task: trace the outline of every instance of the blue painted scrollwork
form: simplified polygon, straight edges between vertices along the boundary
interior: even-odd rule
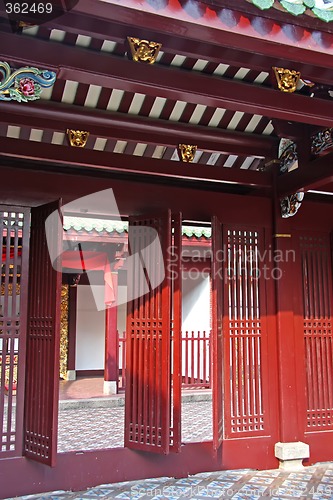
[[[0,100],[5,101],[14,100],[20,102],[26,102],[39,99],[43,88],[48,88],[54,85],[56,79],[56,75],[54,72],[31,67],[24,67],[16,70],[12,70],[8,63],[0,61]]]

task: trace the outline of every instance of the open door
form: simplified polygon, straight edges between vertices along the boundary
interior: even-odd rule
[[[58,416],[60,317],[61,283],[62,274],[53,268],[49,255],[46,238],[45,225],[46,218],[53,212],[60,209],[60,201],[31,209],[30,258],[29,277],[27,343],[25,408],[24,417],[24,452],[27,457],[51,466],[55,465],[57,449],[57,424]],[[57,254],[61,255],[62,237],[62,220],[58,217],[58,227],[54,227],[52,233],[53,244],[59,247]]]
[[[213,447],[215,451],[221,446],[223,438],[223,330],[222,326],[223,322],[223,266],[222,229],[222,225],[215,215],[212,219],[212,268],[211,272],[212,294],[212,367],[211,371],[212,375],[212,389],[213,411]]]
[[[181,384],[180,353],[180,309],[181,305],[180,276],[179,272],[181,259],[179,233],[181,235],[180,216],[172,223],[171,211],[159,215],[131,217],[129,223],[128,294],[127,325],[125,415],[125,446],[129,448],[167,454],[170,450],[177,451],[180,445],[180,393]],[[171,233],[174,225],[174,237]]]

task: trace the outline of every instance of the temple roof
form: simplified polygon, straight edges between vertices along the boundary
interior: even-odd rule
[[[126,179],[175,184],[242,194],[270,195],[273,183],[273,171],[278,169],[278,149],[281,138],[289,138],[301,144],[309,144],[313,134],[331,126],[333,113],[333,29],[331,25],[311,16],[293,16],[284,9],[261,10],[247,0],[208,0],[181,2],[174,0],[122,0],[81,0],[60,15],[26,27],[20,20],[7,19],[4,6],[0,6],[0,61],[8,65],[12,74],[3,77],[0,87],[0,165],[6,166]],[[277,193],[282,196],[328,183],[330,179],[326,165],[318,159],[316,169],[312,168],[312,158],[309,153],[302,158],[303,172],[297,171],[277,179]],[[19,91],[23,84],[21,76],[28,67],[55,73],[55,84],[42,89],[39,99],[29,101],[30,82],[26,83],[25,94]],[[274,68],[282,68],[300,75],[295,92],[287,93],[278,89]],[[160,47],[153,64],[134,61],[133,40]],[[70,130],[86,134],[86,146],[70,145]],[[191,162],[182,161],[180,145],[193,146]]]

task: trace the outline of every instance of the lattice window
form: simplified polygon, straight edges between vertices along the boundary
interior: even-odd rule
[[[226,409],[230,416],[230,422],[226,421],[226,431],[227,435],[245,434],[250,435],[260,433],[264,430],[264,420],[262,382],[261,346],[262,340],[261,303],[259,287],[261,283],[260,272],[259,235],[257,231],[234,230],[227,230],[226,238],[227,242],[227,251],[226,288],[228,308],[227,343],[227,351],[225,358],[229,366],[230,381],[229,386],[230,408]]]
[[[22,342],[22,300],[20,292],[22,274],[27,271],[22,260],[22,247],[23,233],[27,231],[27,216],[26,211],[17,211],[11,208],[0,207],[0,219],[2,250],[0,307],[0,427],[1,441],[0,456],[19,454],[22,448],[21,441],[22,413],[15,399],[21,389],[19,364],[24,363],[24,346]]]
[[[331,310],[332,304],[332,287],[330,251],[329,239],[327,235],[300,236],[301,263],[302,267],[304,334],[306,365],[307,411],[307,424],[308,430],[333,429],[333,343]]]

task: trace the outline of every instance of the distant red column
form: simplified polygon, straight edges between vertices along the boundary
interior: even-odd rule
[[[69,315],[68,320],[68,349],[67,372],[67,376],[68,380],[76,380],[76,368],[75,364],[76,348],[76,339],[77,317],[77,287],[69,286],[69,302],[68,311]]]
[[[119,342],[117,328],[117,307],[116,302],[114,306],[106,308],[105,313],[105,353],[104,376],[104,393],[109,394],[116,394],[118,391],[119,367],[118,353],[119,351]],[[118,273],[112,273],[113,286],[114,290],[115,300],[117,300],[118,290]]]

